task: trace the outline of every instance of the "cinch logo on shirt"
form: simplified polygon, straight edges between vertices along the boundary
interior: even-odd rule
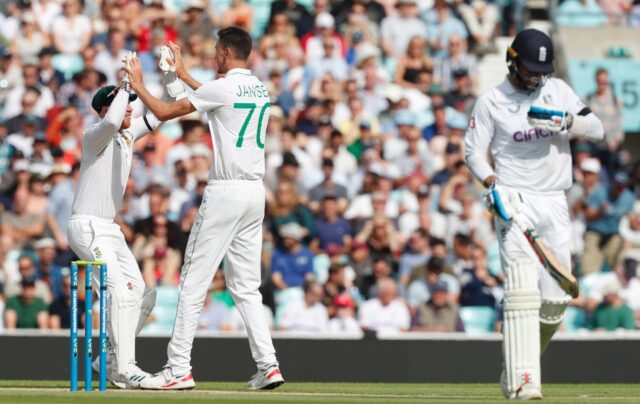
[[[535,141],[541,138],[546,138],[554,135],[556,132],[548,131],[536,128],[531,128],[524,131],[518,131],[513,134],[514,141],[519,142],[524,142]]]
[[[256,84],[255,86],[243,85],[238,85],[235,95],[239,97],[262,97],[269,98],[268,92],[266,88],[263,84]]]

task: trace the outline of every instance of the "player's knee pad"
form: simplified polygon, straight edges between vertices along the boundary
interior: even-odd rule
[[[503,348],[505,371],[505,384],[504,388],[505,396],[516,397],[518,392],[531,388],[540,388],[540,369],[539,312],[541,303],[539,285],[539,269],[531,259],[519,259],[506,266],[503,333]]]
[[[571,299],[568,295],[564,297],[554,298],[546,298],[542,300],[540,311],[540,347],[541,355],[546,350],[553,336],[562,322],[563,320],[566,309]]]
[[[559,298],[548,298],[542,299],[541,303],[540,312],[540,321],[542,324],[553,325],[560,324],[563,320],[566,309],[571,299],[569,296]]]

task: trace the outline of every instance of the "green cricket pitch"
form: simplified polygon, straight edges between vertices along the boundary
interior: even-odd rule
[[[94,391],[87,393],[83,391],[72,393],[68,391],[68,383],[64,381],[0,381],[0,403],[74,403],[78,402],[132,404],[137,403],[153,403],[159,400],[183,403],[215,402],[220,403],[251,403],[255,402],[276,403],[420,403],[428,402],[463,403],[503,401],[498,384],[411,384],[389,383],[287,383],[275,390],[254,392],[245,390],[244,383],[224,382],[198,382],[195,389],[187,391],[163,391],[121,390],[110,387],[107,392]],[[554,403],[597,402],[601,403],[640,402],[640,385],[628,384],[548,384],[543,386],[544,403]]]

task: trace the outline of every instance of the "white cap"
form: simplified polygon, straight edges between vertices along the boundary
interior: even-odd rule
[[[330,14],[326,12],[321,12],[323,13],[318,14],[315,19],[315,26],[319,28],[333,28],[335,24],[335,22],[334,17]]]
[[[583,171],[594,173],[598,174],[599,173],[601,169],[601,165],[599,160],[595,158],[587,158],[581,163],[580,168]]]
[[[621,286],[620,281],[616,278],[611,278],[602,286],[601,291],[602,295],[605,296],[605,295],[618,294],[621,288]]]
[[[203,0],[188,0],[185,9],[195,8],[198,9],[205,9],[206,7],[206,2]]]
[[[294,222],[290,222],[283,225],[279,227],[279,233],[281,237],[292,238],[296,240],[301,240],[303,237],[303,229],[298,223]]]
[[[30,164],[29,163],[26,159],[22,159],[15,161],[13,164],[13,171],[17,172],[20,171],[29,171]]]
[[[36,241],[33,246],[34,249],[49,248],[55,248],[56,244],[55,245],[55,241],[53,238],[47,237],[48,238],[43,238]]]
[[[376,57],[376,58],[380,55],[380,51],[378,47],[374,45],[368,43],[364,43],[357,47],[356,52],[356,65],[359,65],[366,60],[372,57]]]
[[[191,157],[202,157],[211,158],[211,152],[205,145],[201,144],[195,144],[191,149]]]

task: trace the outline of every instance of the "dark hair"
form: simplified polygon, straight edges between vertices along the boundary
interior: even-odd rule
[[[233,50],[237,59],[247,60],[252,50],[252,40],[249,34],[244,30],[238,27],[232,26],[220,30],[217,35],[222,46]]]
[[[473,241],[470,236],[462,233],[457,233],[454,235],[454,239],[459,245],[464,246],[473,246]]]

